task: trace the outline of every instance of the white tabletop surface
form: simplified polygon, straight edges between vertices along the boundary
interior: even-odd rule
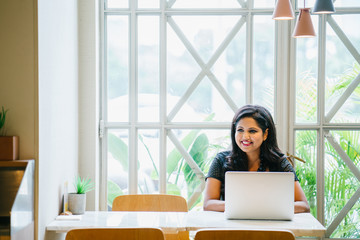
[[[94,228],[96,227],[103,228],[101,227],[114,228],[149,227],[160,228],[169,233],[169,232],[186,231],[186,226],[187,212],[140,212],[106,211],[89,211],[82,215],[81,216],[81,220],[56,220],[47,225],[47,231],[65,232],[75,228]]]
[[[253,220],[227,220],[222,212],[203,211],[179,212],[126,212],[116,211],[112,212],[100,211],[95,212],[87,212],[81,216],[81,220],[55,220],[47,226],[47,231],[65,232],[75,228],[104,228],[102,227],[111,228],[150,227],[160,228],[167,234],[175,233],[179,231],[192,231],[204,228],[225,228],[248,229],[283,229],[292,231],[297,236],[305,236],[320,237],[325,234],[325,228],[309,213],[296,214],[292,221]]]
[[[187,218],[187,229],[190,231],[197,230],[203,228],[226,228],[249,229],[268,229],[272,230],[277,229],[289,230],[293,232],[297,236],[308,236],[319,237],[324,236],[326,230],[322,224],[315,218],[309,213],[294,214],[294,219],[290,221],[268,220],[229,220],[225,219],[224,213],[220,212],[203,211],[201,212],[189,212]]]

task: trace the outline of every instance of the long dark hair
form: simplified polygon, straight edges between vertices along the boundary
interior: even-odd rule
[[[242,118],[249,117],[253,118],[257,123],[264,133],[268,128],[268,135],[266,139],[262,144],[260,148],[260,158],[261,162],[260,164],[261,168],[265,169],[269,168],[270,170],[275,169],[279,166],[281,160],[284,155],[280,150],[277,143],[276,130],[274,122],[270,112],[265,108],[261,106],[257,105],[246,105],[241,107],[234,116],[231,127],[231,135],[232,149],[230,154],[225,165],[228,170],[239,170],[248,171],[248,164],[247,157],[246,153],[241,150],[237,144],[235,138],[237,124]]]

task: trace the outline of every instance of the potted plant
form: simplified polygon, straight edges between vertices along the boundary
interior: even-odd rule
[[[0,112],[0,160],[17,160],[19,157],[19,147],[18,149],[19,141],[19,137],[17,136],[6,136],[6,118],[8,110],[7,108],[6,111],[2,105],[2,108]]]
[[[8,110],[8,108],[6,111],[2,105],[2,111],[0,113],[0,136],[4,136],[5,134],[5,126],[6,114]]]
[[[82,178],[79,176],[75,178],[74,184],[75,190],[77,192],[69,193],[68,196],[68,200],[69,210],[72,214],[77,215],[84,214],[86,205],[86,193],[93,190],[94,188],[94,183],[88,178]]]

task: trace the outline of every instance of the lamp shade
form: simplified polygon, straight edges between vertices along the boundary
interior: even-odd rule
[[[277,0],[276,4],[272,17],[272,19],[277,20],[285,20],[294,19],[294,13],[291,5],[290,0]]]
[[[310,14],[310,8],[300,8],[300,13],[294,30],[293,35],[294,38],[305,37],[315,37],[316,35],[313,26]]]
[[[334,5],[332,0],[317,0],[315,3],[314,7],[312,11],[312,13],[317,14],[323,14],[334,13],[335,11]]]

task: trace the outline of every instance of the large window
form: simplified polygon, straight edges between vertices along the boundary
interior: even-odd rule
[[[200,1],[179,0],[173,1],[123,1],[109,0],[103,2],[103,117],[104,135],[102,139],[103,180],[105,178],[107,202],[109,209],[114,197],[120,194],[139,193],[170,193],[184,196],[192,209],[201,208],[204,179],[212,159],[216,153],[229,147],[230,123],[235,111],[245,103],[254,103],[264,105],[275,115],[276,88],[275,77],[275,21],[271,20],[272,6],[269,1],[208,0]]]
[[[102,147],[102,208],[111,209],[112,201],[116,195],[140,193],[170,193],[184,196],[192,210],[201,209],[204,180],[213,157],[217,152],[227,149],[230,144],[230,123],[234,113],[241,106],[248,103],[263,105],[271,111],[276,122],[281,149],[303,159],[305,163],[296,161],[296,170],[311,207],[311,211],[327,228],[326,238],[359,238],[360,186],[359,158],[360,96],[360,33],[356,24],[360,19],[360,0],[335,0],[336,13],[329,15],[312,15],[312,20],[317,34],[316,38],[293,39],[291,34],[295,21],[275,21],[271,19],[275,0],[101,0],[102,35],[102,95],[101,139]],[[292,0],[296,14],[305,2]],[[309,0],[306,5],[312,7],[315,1]]]
[[[360,21],[360,1],[344,1],[338,0],[334,2],[336,13],[317,17],[313,16],[314,25],[318,36],[312,39],[299,39],[294,46],[296,50],[296,68],[293,74],[295,81],[292,91],[295,97],[292,126],[295,152],[297,156],[307,161],[297,164],[297,172],[300,178],[305,180],[301,182],[311,206],[311,212],[327,227],[326,238],[360,238],[360,200],[360,147],[359,143],[360,125],[360,31],[354,29],[355,23]]]

